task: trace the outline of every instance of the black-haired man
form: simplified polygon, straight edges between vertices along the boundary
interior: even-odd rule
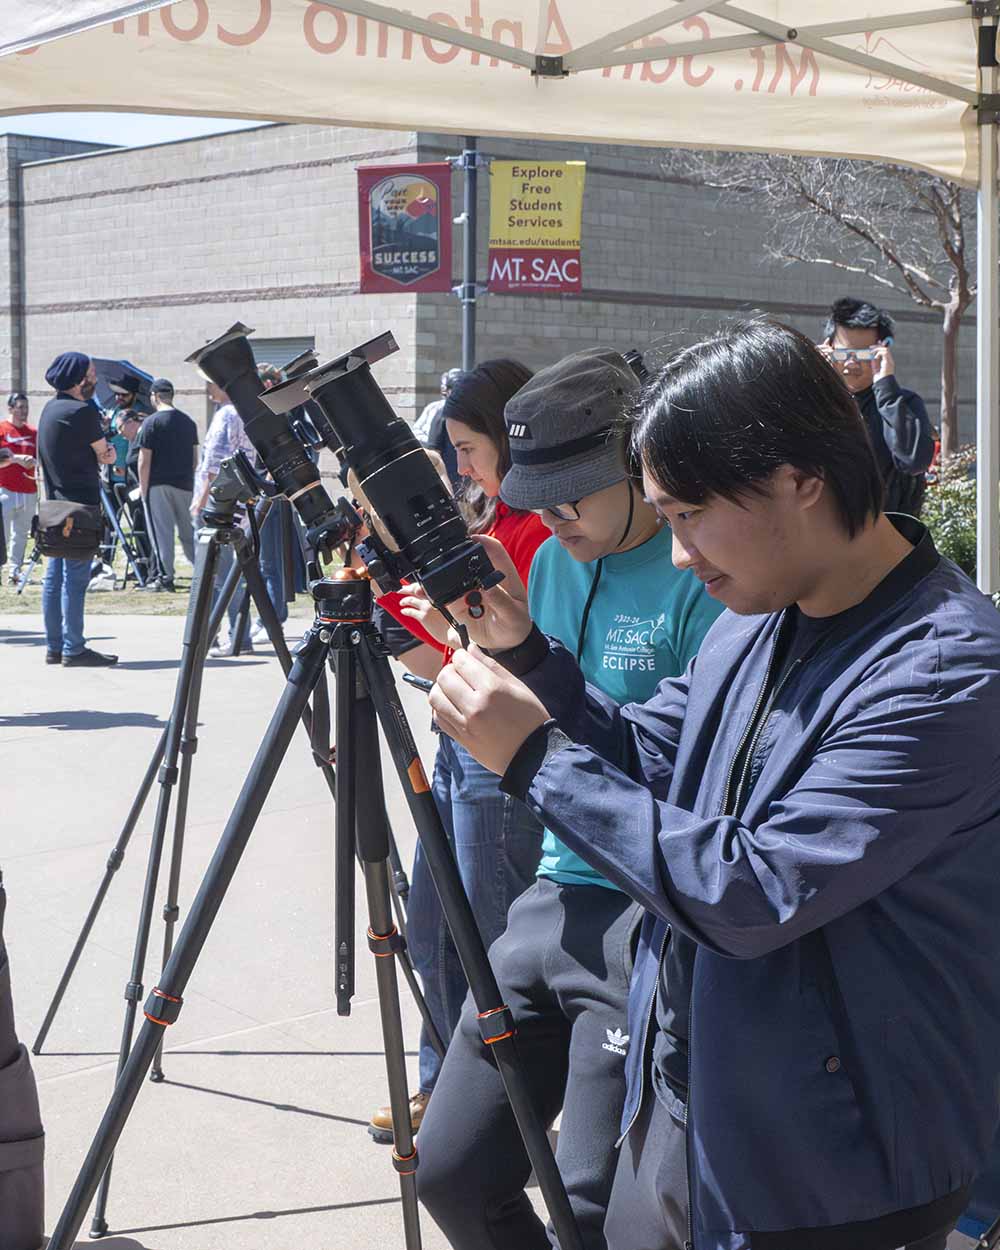
[[[198,458],[198,428],[191,417],[174,407],[174,386],[168,379],[157,378],[150,387],[155,412],[144,421],[136,439],[139,485],[160,565],[160,577],[150,584],[150,589],[174,590],[174,549],[175,533],[179,536],[186,558],[194,564],[194,540],[191,508],[195,470]]]
[[[648,395],[631,444],[643,468],[647,496],[672,527],[674,565],[692,570],[726,607],[683,678],[663,681],[647,704],[619,707],[583,680],[570,654],[532,629],[522,599],[500,586],[488,592],[480,625],[455,604],[474,636],[486,624],[499,658],[459,650],[429,696],[438,724],[495,773],[574,851],[647,908],[632,982],[624,1137],[606,1226],[610,1250],[735,1250],[941,1250],[995,1139],[1000,1020],[1000,945],[993,887],[1000,863],[1000,615],[912,518],[882,514],[879,472],[850,395],[805,337],[779,324],[757,320],[722,333],[674,358]],[[679,1195],[663,1164],[687,1157],[691,1231],[678,1238],[671,1220]]]
[[[917,393],[900,387],[895,376],[895,365],[891,350],[895,326],[889,313],[866,302],[847,297],[837,300],[831,308],[820,347],[856,399],[866,424],[885,487],[885,510],[919,516],[926,487],[925,474],[934,456],[934,436],[924,402]]]

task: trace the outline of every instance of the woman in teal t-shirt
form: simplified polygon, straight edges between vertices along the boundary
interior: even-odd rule
[[[618,700],[646,700],[660,680],[683,672],[719,610],[695,578],[672,567],[670,536],[627,473],[618,421],[639,383],[617,352],[590,351],[577,354],[536,375],[505,408],[513,464],[501,486],[501,498],[511,506],[536,511],[554,535],[536,553],[528,583],[532,616],[544,632],[554,635],[575,653],[587,679]],[[510,907],[507,930],[490,948],[490,962],[518,1025],[517,1044],[532,1089],[548,1124],[562,1113],[557,1160],[586,1248],[606,1250],[603,1226],[616,1164],[615,1142],[624,1098],[628,987],[641,908],[546,831],[536,882]],[[420,1131],[419,1195],[455,1250],[477,1250],[485,1245],[549,1250],[550,1239],[524,1190],[531,1170],[498,1074],[481,1040],[474,1006],[466,1002]]]

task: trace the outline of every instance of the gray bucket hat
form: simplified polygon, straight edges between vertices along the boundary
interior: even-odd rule
[[[573,502],[627,478],[621,417],[640,385],[636,376],[620,353],[609,349],[590,349],[573,354],[537,374],[508,401],[504,409],[512,466],[501,481],[500,498],[511,508],[526,510]]]

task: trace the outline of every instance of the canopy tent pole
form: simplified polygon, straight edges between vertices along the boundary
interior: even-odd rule
[[[998,330],[1000,323],[1000,213],[997,190],[998,161],[997,142],[998,108],[997,91],[996,24],[981,25],[979,45],[980,85],[984,98],[980,107],[978,214],[977,301],[977,578],[980,589],[989,594],[1000,589],[1000,362],[998,358]]]
[[[477,259],[478,169],[480,161],[477,138],[469,135],[465,140],[465,146],[461,159],[461,166],[464,171],[464,210],[462,217],[464,227],[463,248],[463,269],[462,282],[459,292],[462,310],[462,371],[471,371],[476,364]]]

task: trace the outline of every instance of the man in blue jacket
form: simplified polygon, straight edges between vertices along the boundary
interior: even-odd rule
[[[649,497],[673,528],[675,565],[691,569],[726,607],[683,677],[664,681],[647,704],[619,707],[584,682],[569,653],[533,628],[517,590],[492,589],[478,637],[495,652],[459,652],[430,695],[436,718],[583,858],[647,908],[630,994],[630,1054],[623,1143],[606,1228],[610,1250],[887,1250],[942,1247],[994,1139],[1000,1054],[1000,932],[994,920],[1000,864],[1000,615],[912,519],[882,514],[882,482],[855,403],[812,344],[788,327],[760,319],[726,331],[674,358],[653,387],[632,435]],[[677,1195],[663,1183],[686,1154],[690,1199],[688,1230],[676,1231]]]

